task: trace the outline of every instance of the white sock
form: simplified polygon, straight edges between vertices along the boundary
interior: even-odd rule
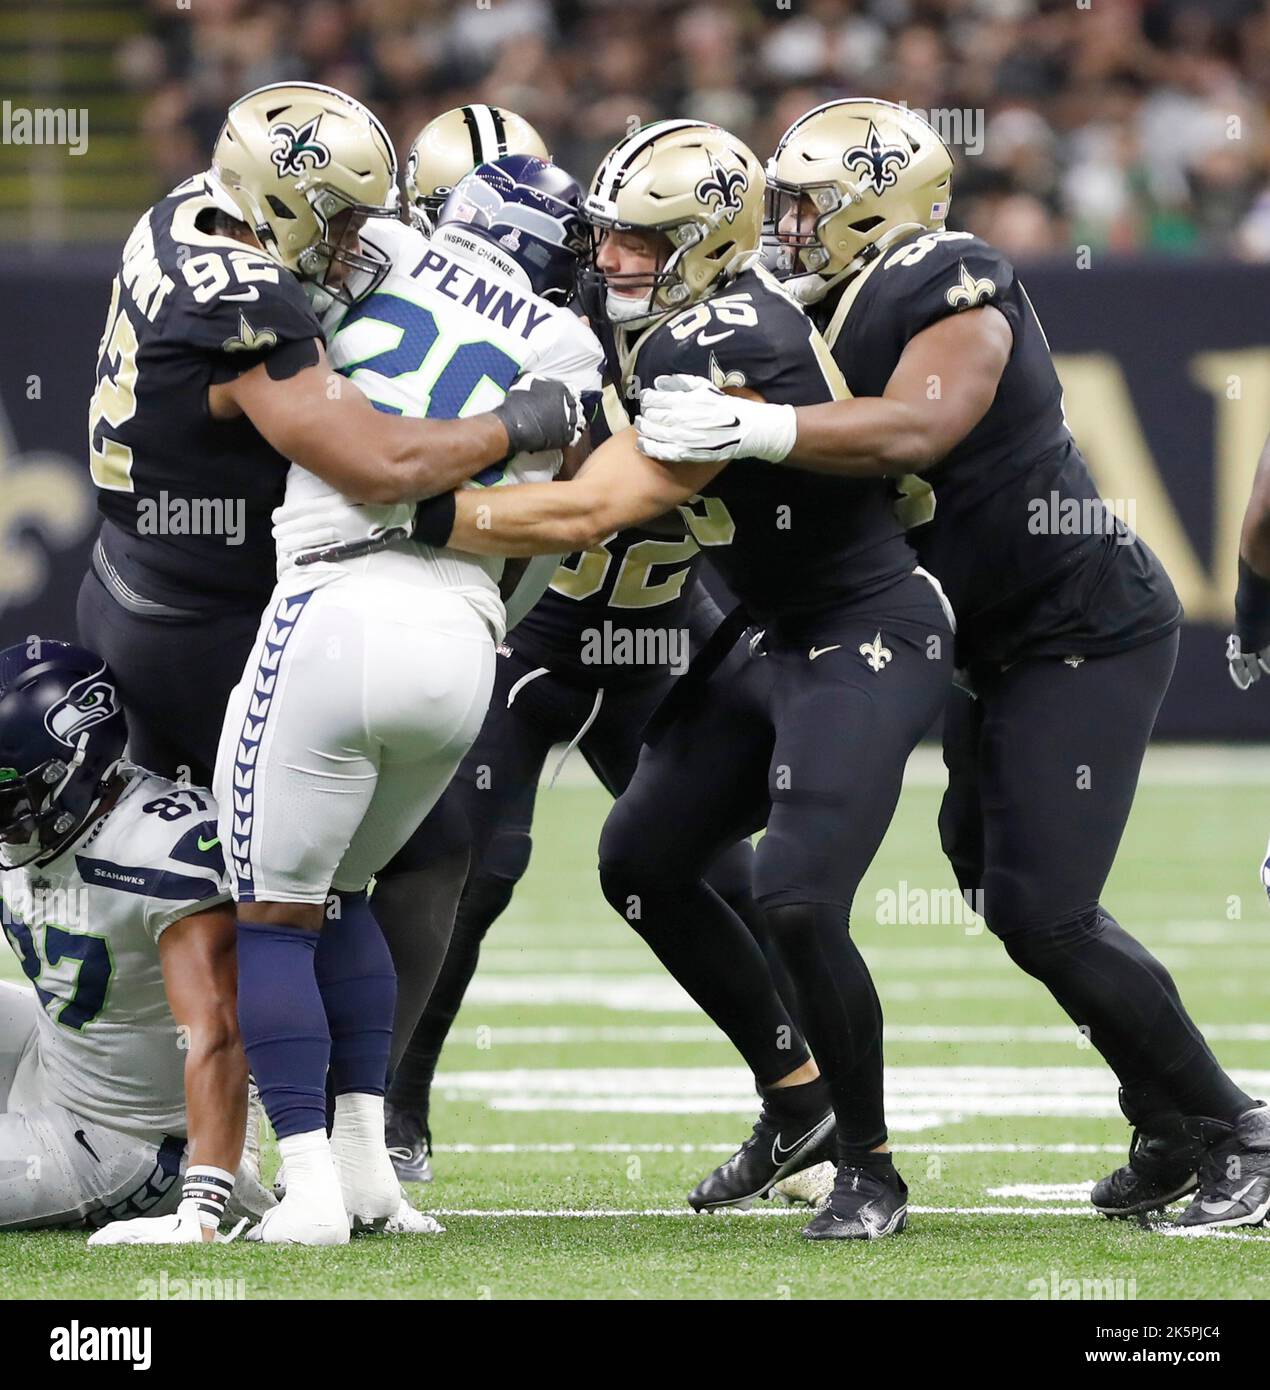
[[[301,1194],[331,1192],[338,1194],[339,1185],[330,1143],[323,1128],[278,1139],[278,1148],[285,1167],[288,1196],[294,1190]]]
[[[384,1148],[384,1096],[375,1094],[351,1092],[336,1096],[332,1140],[342,1148]]]

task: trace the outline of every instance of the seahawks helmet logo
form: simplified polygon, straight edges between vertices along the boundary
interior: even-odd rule
[[[305,172],[306,167],[314,170],[326,167],[330,162],[330,152],[327,146],[316,139],[320,113],[298,129],[294,126],[285,122],[277,123],[269,129],[269,138],[275,145],[271,158],[281,177],[298,176]]]
[[[749,179],[744,171],[737,169],[727,169],[711,158],[711,173],[696,184],[695,195],[700,202],[710,205],[714,212],[723,214],[728,222],[732,222],[744,208],[743,195],[749,186]]]
[[[120,708],[115,687],[99,673],[78,680],[63,698],[49,707],[44,716],[45,729],[55,738],[67,746],[73,746],[79,734],[118,713]]]
[[[885,145],[874,124],[871,120],[864,143],[847,148],[843,156],[844,168],[861,175],[861,181],[879,195],[898,183],[898,171],[908,166],[911,158],[908,148],[902,145]]]

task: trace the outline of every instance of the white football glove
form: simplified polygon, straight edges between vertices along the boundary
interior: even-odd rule
[[[120,1245],[161,1245],[202,1244],[205,1240],[198,1202],[186,1198],[179,1205],[176,1213],[157,1217],[146,1217],[113,1222],[92,1234],[87,1243],[90,1248]],[[218,1244],[232,1241],[246,1223],[244,1219],[226,1235],[218,1234],[213,1238]]]
[[[701,377],[677,374],[657,376],[653,387],[643,390],[637,424],[639,449],[647,455],[666,462],[720,462],[739,457],[781,462],[792,451],[798,434],[793,406],[769,404],[729,395]]]
[[[1234,633],[1228,636],[1226,654],[1229,672],[1232,680],[1239,690],[1245,691],[1265,674],[1270,674],[1270,644],[1259,651],[1247,653],[1243,652],[1240,637]]]

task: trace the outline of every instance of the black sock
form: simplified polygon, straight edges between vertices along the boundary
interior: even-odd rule
[[[810,1081],[783,1087],[770,1086],[758,1088],[766,1105],[781,1118],[792,1122],[813,1121],[826,1113],[831,1108],[831,1099],[828,1087],[823,1077],[817,1077]]]

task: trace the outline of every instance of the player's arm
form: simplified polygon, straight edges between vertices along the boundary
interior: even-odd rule
[[[1270,440],[1267,440],[1258,464],[1242,525],[1239,550],[1238,585],[1235,602],[1235,629],[1228,642],[1227,658],[1232,679],[1240,689],[1246,689],[1263,675],[1270,672]]]
[[[416,500],[444,492],[508,456],[566,447],[578,434],[581,408],[575,394],[559,382],[539,379],[511,391],[495,410],[461,420],[416,419],[379,412],[355,385],[334,372],[321,345],[315,340],[276,351],[237,377],[208,388],[211,413],[221,419],[244,414],[278,452],[324,480],[355,503],[392,503]]]
[[[722,462],[668,466],[640,452],[633,427],[611,437],[594,452],[573,481],[527,484],[479,491],[467,489],[433,501],[420,508],[416,535],[431,545],[445,545],[473,553],[510,556],[565,553],[589,549],[616,531],[648,520],[691,498],[723,468]]]
[[[234,1175],[240,1163],[246,1120],[248,1067],[238,1028],[236,1009],[236,931],[232,905],[222,904],[178,918],[159,936],[158,949],[169,1004],[186,1047],[185,1076],[190,1166],[210,1166]]]
[[[734,402],[704,381],[691,378],[661,378],[642,399],[639,427],[641,449],[662,460],[757,457],[817,472],[862,477],[921,472],[941,459],[974,428],[990,408],[1014,343],[1008,320],[996,307],[986,306],[945,318],[912,336],[881,395],[800,407]]]

